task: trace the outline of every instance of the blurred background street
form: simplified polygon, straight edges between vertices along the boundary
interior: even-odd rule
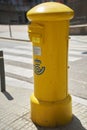
[[[45,128],[34,124],[31,120],[30,113],[31,113],[30,106],[30,96],[31,94],[34,90],[33,69],[33,58],[32,60],[33,52],[33,48],[32,44],[28,35],[28,25],[29,23],[26,17],[26,12],[32,8],[33,7],[41,3],[46,2],[54,1],[55,2],[59,2],[68,6],[74,10],[75,14],[74,13],[74,17],[70,22],[69,30],[68,63],[68,88],[69,92],[72,97],[72,107],[73,119],[68,125],[54,128],[52,130],[86,130],[87,128],[87,6],[87,0],[32,0],[0,0],[0,51],[3,51],[3,55],[5,71],[5,83],[6,91],[1,93],[0,94],[0,130],[50,130],[50,128]],[[0,82],[0,88],[1,86],[1,80]],[[0,58],[2,59],[2,55]]]

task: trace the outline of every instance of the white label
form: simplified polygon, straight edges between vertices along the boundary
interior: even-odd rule
[[[41,48],[36,46],[33,46],[33,51],[34,55],[41,55]]]

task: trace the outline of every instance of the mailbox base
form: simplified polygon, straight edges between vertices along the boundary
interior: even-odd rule
[[[72,118],[72,105],[71,96],[69,95],[63,100],[54,102],[40,101],[33,95],[35,94],[32,94],[31,99],[31,118],[34,123],[40,125],[40,126],[51,127],[55,127],[59,125],[64,125],[70,122]]]

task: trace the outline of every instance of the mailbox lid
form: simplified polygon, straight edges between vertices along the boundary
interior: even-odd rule
[[[71,19],[73,17],[74,13],[74,11],[72,9],[65,5],[57,2],[46,2],[41,4],[40,4],[34,7],[30,10],[27,12],[27,17],[29,20],[38,21],[36,20],[45,21],[51,21],[62,20]]]

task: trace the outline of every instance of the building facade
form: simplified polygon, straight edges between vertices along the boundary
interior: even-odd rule
[[[87,22],[87,6],[86,8],[87,4],[87,0],[68,0],[67,3],[67,5],[73,9],[75,13],[74,16],[74,17],[71,21],[72,24],[86,24]]]
[[[71,24],[82,24],[87,23],[87,12],[86,14],[87,10],[86,6],[87,4],[87,0],[0,0],[0,24],[26,24],[28,22],[26,18],[26,12],[33,7],[38,4],[45,2],[51,1],[60,2],[65,4],[69,6],[73,9],[74,9],[75,13],[75,17],[74,18],[71,22]]]
[[[27,22],[25,15],[27,14],[25,14],[28,9],[31,8],[32,5],[31,4],[33,3],[27,0],[0,0],[0,24],[23,24]]]

